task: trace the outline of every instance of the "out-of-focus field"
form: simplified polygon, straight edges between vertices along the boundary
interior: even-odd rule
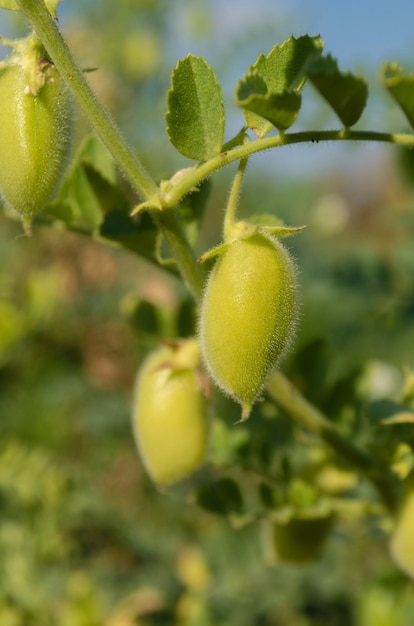
[[[389,559],[383,520],[345,513],[318,562],[300,567],[275,562],[267,547],[265,527],[258,523],[239,528],[195,505],[184,484],[160,494],[146,478],[131,435],[130,414],[134,380],[139,363],[158,338],[192,332],[191,320],[185,316],[186,295],[180,282],[129,252],[59,229],[35,224],[32,238],[22,237],[20,224],[2,211],[0,221],[0,626],[410,626],[414,618],[413,587]],[[286,242],[296,258],[299,273],[301,310],[296,341],[283,367],[310,400],[340,425],[358,424],[357,435],[364,443],[370,436],[368,404],[397,396],[405,374],[414,363],[414,170],[410,157],[390,148],[364,169],[350,165],[357,148],[344,153],[349,165],[343,170],[323,171],[317,176],[295,171],[288,176],[252,165],[241,202],[241,214],[274,214],[292,225],[307,224],[309,228]],[[86,9],[61,25],[84,63],[91,49],[105,70],[90,78],[126,130],[142,124],[130,140],[142,144],[149,168],[158,173],[177,166],[163,130],[164,90],[165,67],[175,65],[175,59],[164,59],[168,12],[161,2],[123,2],[110,21],[111,3],[92,21]],[[266,401],[240,433],[256,432],[261,449],[250,450],[242,480],[244,497],[254,499],[257,485],[248,470],[281,444],[285,455],[296,436],[285,418],[276,420]],[[228,193],[229,174],[219,175],[214,183],[197,249],[203,250],[219,241],[222,210]],[[219,408],[229,440],[234,436],[235,406],[223,401]],[[131,11],[141,12],[142,41],[128,25]],[[131,103],[133,98],[139,110],[131,121]],[[80,134],[88,128],[79,113]],[[214,463],[221,464],[216,445]]]

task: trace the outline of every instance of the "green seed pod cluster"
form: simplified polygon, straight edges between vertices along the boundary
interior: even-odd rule
[[[30,218],[44,207],[54,194],[64,171],[70,151],[72,132],[72,105],[69,93],[54,65],[48,61],[46,53],[36,38],[32,35],[24,40],[18,40],[15,44],[16,50],[4,63],[0,70],[0,191],[4,202],[21,216],[26,227],[30,230]]]
[[[238,239],[225,246],[209,277],[202,301],[199,325],[199,335],[203,356],[208,370],[216,384],[227,394],[242,404],[242,420],[246,419],[254,402],[274,367],[286,351],[293,335],[296,317],[296,278],[294,265],[288,252],[278,239],[266,233],[255,230],[251,236]]]
[[[166,485],[181,480],[194,472],[203,461],[206,453],[208,436],[207,402],[198,371],[199,353],[198,343],[193,339],[174,345],[163,346],[151,353],[144,362],[137,376],[132,418],[134,434],[140,456],[148,474],[157,485]]]

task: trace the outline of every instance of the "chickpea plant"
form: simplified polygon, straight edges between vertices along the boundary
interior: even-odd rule
[[[299,563],[317,558],[342,511],[349,510],[350,494],[360,481],[373,485],[378,499],[360,502],[351,510],[382,515],[390,522],[390,555],[408,576],[414,576],[412,449],[396,430],[390,451],[378,456],[358,446],[290,383],[279,368],[297,327],[297,271],[283,238],[298,233],[303,226],[260,220],[242,221],[237,218],[237,205],[248,159],[257,152],[301,142],[342,141],[379,141],[414,148],[414,134],[352,130],[367,105],[368,89],[365,79],[341,71],[319,36],[292,37],[256,59],[237,84],[234,101],[244,115],[237,136],[226,138],[222,91],[214,71],[204,59],[190,54],[175,64],[168,93],[167,130],[172,145],[189,161],[189,165],[158,185],[118,130],[117,125],[92,91],[84,71],[77,65],[55,21],[56,0],[0,0],[0,8],[22,11],[33,31],[24,40],[1,42],[15,49],[0,67],[0,189],[4,203],[21,217],[27,234],[36,223],[55,224],[124,247],[181,278],[192,297],[198,316],[192,335],[162,343],[149,354],[138,372],[132,413],[133,431],[142,462],[153,482],[164,487],[186,478],[195,503],[216,514],[227,516],[235,527],[267,520],[271,546],[279,559]],[[257,475],[257,500],[253,504],[245,497],[242,476],[249,466],[241,451],[256,435],[250,424],[262,419],[254,404],[264,395],[304,430],[320,440],[318,463],[304,450],[305,464],[296,472],[293,461],[281,479],[269,466]],[[223,241],[197,259],[192,245],[205,202],[207,178],[232,162],[239,163],[224,215]],[[303,85],[308,81],[338,116],[339,130],[289,132],[301,110]],[[414,74],[406,74],[397,63],[385,63],[380,72],[380,81],[414,129]],[[72,124],[72,101],[80,107],[96,132],[81,142],[68,165]],[[217,416],[216,402],[224,401],[221,392],[240,403],[239,426]],[[117,167],[142,201],[134,207],[118,184]],[[410,448],[407,459],[397,472],[393,468],[394,453],[406,444]],[[413,405],[387,420],[413,422]],[[321,480],[322,470],[335,476],[334,485]],[[161,257],[162,241],[166,242],[172,259]]]

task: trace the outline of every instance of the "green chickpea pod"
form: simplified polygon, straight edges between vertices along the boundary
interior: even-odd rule
[[[208,438],[207,400],[197,367],[199,362],[199,347],[196,340],[190,339],[173,345],[163,345],[149,355],[140,368],[137,378],[132,416],[133,430],[139,453],[148,474],[157,485],[163,486],[183,479],[196,470],[203,461],[206,453]]]
[[[296,274],[294,264],[289,254],[280,241],[262,229],[251,227],[238,222],[238,228],[243,225],[248,235],[237,237],[228,244],[224,244],[221,254],[209,277],[202,301],[199,325],[199,335],[204,361],[211,376],[218,386],[242,405],[242,421],[247,419],[254,402],[262,390],[269,375],[288,348],[295,328],[296,312]]]
[[[215,256],[219,257],[209,276],[201,301],[198,330],[202,354],[205,365],[215,383],[228,395],[240,403],[242,408],[241,421],[245,421],[271,373],[288,348],[294,333],[297,313],[296,292],[296,270],[290,255],[280,241],[282,237],[289,236],[304,227],[268,226],[259,226],[236,220],[236,212],[242,182],[247,163],[247,157],[241,160],[233,182],[225,213],[223,230],[224,242],[206,253],[200,258],[201,262]]]
[[[21,216],[26,232],[30,232],[31,217],[42,209],[50,201],[60,182],[66,166],[70,149],[72,134],[72,105],[70,95],[55,67],[48,59],[46,52],[36,36],[32,34],[25,39],[5,42],[16,49],[0,66],[0,194],[6,204]]]

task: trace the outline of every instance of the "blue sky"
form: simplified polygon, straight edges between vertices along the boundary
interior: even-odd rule
[[[348,0],[344,1],[332,0],[174,0],[175,22],[171,29],[171,35],[176,37],[174,44],[179,56],[188,52],[199,53],[214,44],[219,50],[236,39],[240,42],[244,33],[248,34],[255,30],[260,33],[264,24],[269,34],[274,31],[274,42],[285,39],[292,34],[320,34],[325,41],[325,48],[346,65],[358,64],[377,66],[384,60],[397,58],[406,62],[411,56],[414,71],[414,0]],[[210,22],[209,36],[204,39],[196,34],[193,38],[188,30],[189,16],[201,10],[203,6],[207,8],[206,14],[213,9],[213,18]],[[58,8],[63,21],[65,14],[73,12],[80,3],[67,0]],[[1,11],[0,16],[0,33],[7,29],[9,12]],[[96,10],[99,11],[99,0],[95,0]],[[165,1],[171,11],[170,0]],[[269,41],[263,41],[264,48]],[[261,43],[258,37],[258,48]]]
[[[266,24],[269,32],[273,27],[276,35],[285,39],[292,34],[320,34],[325,41],[327,50],[347,63],[364,62],[371,64],[378,64],[390,57],[404,57],[411,51],[414,65],[414,0],[394,0],[394,2],[378,0],[349,0],[345,1],[329,0],[222,0],[199,1],[176,0],[177,14],[177,33],[181,36],[180,48],[184,51],[186,45],[203,45],[203,41],[192,41],[186,37],[186,33],[182,26],[186,24],[185,14],[203,5],[214,9],[215,20],[211,25],[211,36],[218,47],[224,45],[226,39],[241,38],[243,31],[250,32],[261,24]]]
[[[326,48],[346,62],[353,63],[363,61],[367,63],[377,65],[386,59],[397,57],[403,59],[411,51],[414,70],[414,2],[410,0],[394,0],[394,2],[377,0],[349,0],[345,2],[332,0],[293,0],[289,3],[292,7],[300,26],[320,33],[325,40]],[[274,5],[279,3],[269,2]]]
[[[331,52],[345,69],[357,66],[376,68],[385,60],[397,59],[406,63],[408,69],[411,58],[414,72],[414,0],[408,0],[348,0],[344,1],[332,0],[174,0],[173,4],[166,0],[166,4],[174,11],[170,32],[171,38],[171,52],[180,57],[190,52],[213,56],[232,46],[235,41],[242,45],[243,37],[250,38],[257,32],[256,52],[265,51],[274,43],[281,42],[292,34],[297,36],[306,33],[313,35],[320,34],[325,41],[325,50]],[[203,6],[205,15],[212,14],[205,38],[188,27],[192,16],[199,12],[203,16]],[[58,9],[64,27],[65,14],[75,12],[81,3],[65,0]],[[7,24],[10,12],[0,11],[0,33],[8,30]],[[100,0],[95,0],[96,10],[99,11]]]

